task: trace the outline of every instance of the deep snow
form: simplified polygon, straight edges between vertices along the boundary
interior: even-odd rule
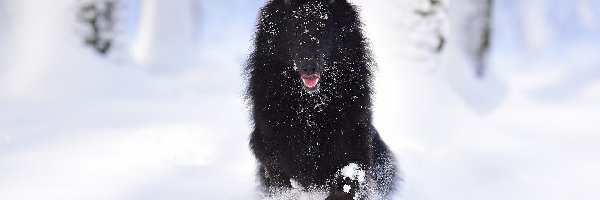
[[[206,0],[197,2],[201,11],[195,46],[183,55],[171,52],[153,66],[135,65],[135,59],[103,58],[82,45],[80,33],[73,15],[76,1],[6,0],[0,3],[1,16],[10,16],[0,22],[0,63],[0,199],[15,200],[59,199],[63,200],[238,199],[255,199],[254,161],[247,145],[250,127],[242,95],[241,65],[249,51],[252,30],[261,0]],[[494,37],[489,75],[483,80],[475,79],[457,44],[450,43],[438,66],[433,56],[418,49],[419,40],[427,40],[427,34],[419,34],[414,27],[411,8],[417,0],[379,1],[355,0],[362,8],[367,33],[371,40],[378,67],[376,76],[375,125],[400,161],[405,181],[398,199],[423,200],[472,200],[599,199],[600,195],[596,182],[600,177],[599,143],[600,139],[600,58],[594,54],[600,51],[600,4],[592,0],[563,1],[559,0],[498,0],[494,13]],[[448,15],[460,21],[460,11],[469,6],[467,0],[456,0],[449,3]],[[185,16],[160,13],[166,22]],[[169,68],[171,62],[178,71],[166,73],[155,68]],[[450,29],[451,37],[461,37],[460,29]],[[131,40],[121,45],[126,49],[139,44]]]

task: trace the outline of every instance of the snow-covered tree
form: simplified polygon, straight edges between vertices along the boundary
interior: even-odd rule
[[[444,52],[442,52],[442,74],[447,80],[449,84],[469,106],[479,113],[486,113],[492,111],[502,100],[505,93],[505,85],[501,80],[497,79],[497,75],[492,72],[487,65],[487,58],[489,49],[492,45],[492,20],[493,0],[449,0],[446,20],[447,26],[445,30],[448,38]]]
[[[430,36],[432,36],[429,43],[425,43],[422,47],[427,49],[434,53],[439,53],[444,50],[445,44],[447,39],[443,31],[444,19],[446,17],[445,12],[445,7],[444,3],[440,0],[421,0],[419,6],[415,9],[415,13],[421,17],[421,21],[429,26]]]
[[[174,71],[186,64],[185,60],[192,58],[195,47],[194,42],[194,29],[195,17],[194,10],[197,6],[195,5],[193,0],[146,0],[140,2],[140,18],[135,37],[132,54],[135,62],[143,66],[149,67],[155,70],[164,72],[169,71]]]
[[[428,26],[429,38],[421,46],[426,49],[435,54],[439,54],[444,52],[448,41],[452,39],[459,40],[454,42],[459,47],[452,50],[459,50],[470,59],[475,68],[474,73],[481,78],[485,73],[487,54],[490,44],[492,8],[493,8],[493,0],[449,0],[445,1],[439,0],[418,0],[420,1],[415,10],[416,14],[420,16],[419,22]],[[452,37],[448,34],[454,34]],[[452,14],[447,12],[455,12]]]
[[[486,70],[487,60],[487,55],[491,44],[492,22],[492,16],[493,0],[473,0],[469,2],[473,4],[474,9],[466,19],[465,26],[466,38],[463,42],[466,53],[474,62],[476,75],[483,78]]]
[[[107,54],[114,45],[116,17],[116,11],[119,0],[93,0],[91,1],[87,1],[82,3],[77,16],[80,21],[85,24],[88,30],[84,38],[85,43],[101,54]]]

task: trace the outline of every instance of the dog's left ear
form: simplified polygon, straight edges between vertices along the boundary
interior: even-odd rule
[[[335,0],[330,0],[329,3],[333,4],[334,2],[335,4]]]

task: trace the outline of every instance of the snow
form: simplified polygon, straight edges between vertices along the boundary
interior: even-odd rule
[[[352,187],[348,185],[344,185],[343,187],[343,191],[346,193],[349,193],[352,188]]]
[[[356,180],[360,183],[364,182],[366,174],[365,173],[358,165],[354,163],[351,163],[341,169],[340,170],[340,174],[344,177],[350,178],[352,180]]]
[[[10,9],[7,19],[0,19],[0,24],[7,24],[9,28],[0,30],[0,186],[0,199],[21,200],[47,199],[76,200],[112,199],[116,200],[189,199],[258,199],[254,160],[247,145],[251,126],[242,96],[241,66],[249,50],[253,27],[262,0],[199,0],[202,16],[198,45],[174,50],[178,52],[195,51],[192,55],[172,53],[159,59],[164,63],[173,63],[177,71],[165,73],[138,64],[100,57],[84,45],[75,27],[75,0],[46,1],[34,0],[7,0],[0,2],[0,10]],[[430,61],[431,57],[405,39],[427,40],[407,27],[415,0],[356,1],[360,5],[377,64],[374,125],[396,155],[404,175],[404,182],[397,199],[424,200],[438,199],[451,200],[479,199],[494,200],[574,199],[583,200],[600,198],[596,183],[600,176],[599,142],[600,94],[600,58],[593,53],[600,52],[600,5],[594,0],[563,1],[555,0],[517,1],[496,1],[489,79],[479,80],[470,77],[471,66],[459,55],[451,59],[440,59],[440,66]],[[292,191],[282,197],[298,196],[302,199],[323,199],[324,193],[300,194]],[[173,31],[195,31],[188,27],[179,27],[160,34],[194,37]],[[186,16],[164,14],[161,23]],[[454,0],[451,9],[469,5],[462,0]]]
[[[295,180],[294,179],[290,179],[290,183],[292,187],[292,188],[296,189],[300,189],[302,186]]]

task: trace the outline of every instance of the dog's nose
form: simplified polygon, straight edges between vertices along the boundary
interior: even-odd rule
[[[320,69],[320,65],[319,64],[316,60],[312,59],[308,61],[303,65],[302,65],[300,69],[302,74],[307,75],[312,75],[318,73]]]

